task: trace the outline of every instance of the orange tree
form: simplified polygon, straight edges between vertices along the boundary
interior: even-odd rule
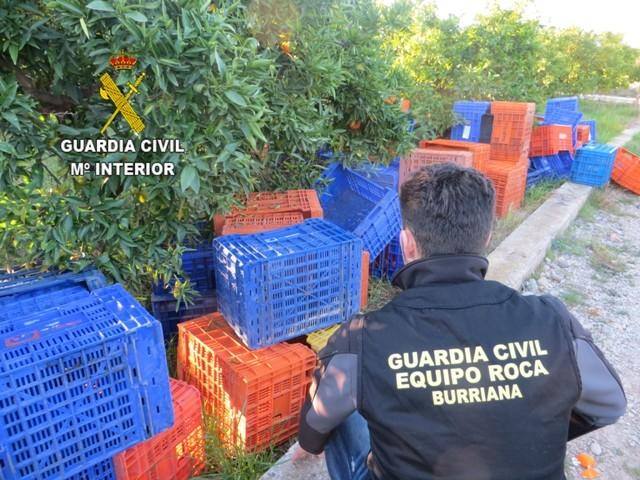
[[[315,1],[293,3],[302,20],[289,26],[290,41],[265,42],[251,23],[251,11],[240,3],[187,0],[134,3],[123,0],[46,0],[30,3],[11,1],[0,6],[0,259],[4,265],[35,263],[77,268],[93,263],[142,297],[153,277],[167,280],[181,273],[180,256],[185,247],[200,238],[193,224],[229,207],[235,195],[259,187],[308,186],[318,172],[315,150],[326,144],[361,159],[371,156],[383,160],[410,141],[398,106],[384,104],[390,78],[387,61],[368,28],[376,23],[376,11],[370,3],[351,8],[349,1],[327,1],[321,10]],[[148,74],[131,103],[146,121],[145,138],[180,138],[187,153],[68,154],[59,145],[64,138],[100,138],[99,129],[114,109],[98,95],[98,76],[107,69],[110,56],[123,50],[138,58],[139,71],[120,74],[115,81],[124,89],[142,69]],[[75,162],[173,162],[177,176],[157,177],[93,176],[71,177],[69,164]],[[115,120],[107,132],[109,138],[131,138],[130,131],[122,119]],[[178,283],[178,294],[189,286]],[[348,128],[356,120],[361,128]]]

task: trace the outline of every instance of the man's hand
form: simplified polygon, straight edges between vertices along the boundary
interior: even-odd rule
[[[300,445],[296,443],[292,456],[292,463],[298,463],[318,457],[320,455],[315,455],[304,450]]]

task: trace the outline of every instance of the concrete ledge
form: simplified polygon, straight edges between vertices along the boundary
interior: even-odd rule
[[[592,191],[592,187],[570,183],[565,183],[553,193],[549,199],[535,211],[500,244],[489,256],[489,270],[486,278],[503,283],[515,289],[520,289],[525,280],[529,278],[544,259],[553,239],[565,230],[576,217]]]
[[[298,448],[297,441],[259,480],[330,480],[329,475],[326,469],[326,464],[324,460],[324,455],[313,457],[294,463],[291,460],[294,449]]]

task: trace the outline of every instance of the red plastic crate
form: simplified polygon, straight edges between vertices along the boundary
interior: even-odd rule
[[[283,343],[252,351],[245,346],[226,323],[222,315],[217,313],[179,324],[178,361],[178,376],[200,390],[203,398],[204,410],[214,418],[222,444],[231,450],[255,451],[264,449],[287,440],[297,433],[300,410],[310,383],[316,360],[314,352],[302,344]]]
[[[590,125],[586,125],[580,124],[577,127],[577,141],[581,144],[585,144],[591,141],[591,129]],[[570,126],[566,127],[570,128]]]
[[[639,195],[640,195],[640,156],[637,155],[624,148],[619,148],[615,160],[611,177],[612,180],[621,186]]]
[[[496,214],[499,218],[505,216],[509,211],[520,207],[525,194],[528,163],[513,164],[502,162],[489,162],[487,168],[486,175],[493,183],[496,194]]]
[[[369,271],[369,267],[370,257],[369,252],[365,250],[362,255],[362,263],[361,286],[361,308],[363,311],[366,307],[368,300]]]
[[[221,232],[222,235],[233,234],[248,234],[277,229],[304,222],[304,217],[302,212],[276,212],[274,213],[244,213],[225,219]]]
[[[470,151],[465,151],[446,149],[439,150],[418,148],[413,150],[407,155],[400,159],[399,174],[399,187],[410,177],[410,175],[414,172],[428,165],[440,163],[453,163],[465,167],[472,167],[473,163],[473,155]]]
[[[529,154],[530,157],[536,157],[556,154],[561,151],[573,152],[572,126],[564,125],[546,125],[535,127],[532,132]]]
[[[281,192],[254,192],[249,194],[245,200],[243,207],[239,207],[233,208],[231,212],[225,216],[219,215],[214,216],[213,223],[214,231],[216,235],[221,235],[226,220],[230,218],[243,214],[263,214],[291,212],[301,213],[304,218],[322,218],[323,212],[315,190],[289,190]]]
[[[469,142],[456,140],[440,139],[435,139],[433,140],[421,140],[419,143],[419,148],[436,149],[445,149],[469,151],[473,154],[473,168],[480,171],[484,171],[486,164],[489,160],[490,156],[490,145],[483,143]]]
[[[202,415],[202,405],[200,393],[196,388],[181,381],[170,379],[170,386],[175,418],[174,425],[169,429],[147,440],[136,445],[113,457],[114,467],[117,480],[187,480],[201,473],[204,469],[206,460],[205,447],[205,434]]]
[[[492,161],[500,161],[518,163],[529,156],[529,147],[534,119],[535,103],[505,102],[492,102],[491,111],[493,118],[493,127],[491,139],[491,152],[490,157]]]

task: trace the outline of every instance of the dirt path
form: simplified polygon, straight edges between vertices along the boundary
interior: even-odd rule
[[[615,187],[610,187],[604,191],[596,191],[580,216],[563,236],[556,240],[536,279],[531,279],[525,283],[524,290],[534,293],[551,293],[564,299],[570,309],[591,332],[596,342],[620,374],[627,394],[628,408],[626,416],[617,424],[592,433],[570,443],[567,454],[566,471],[569,480],[582,479],[575,455],[581,452],[588,452],[596,458],[601,480],[621,480],[640,479],[640,197]]]

